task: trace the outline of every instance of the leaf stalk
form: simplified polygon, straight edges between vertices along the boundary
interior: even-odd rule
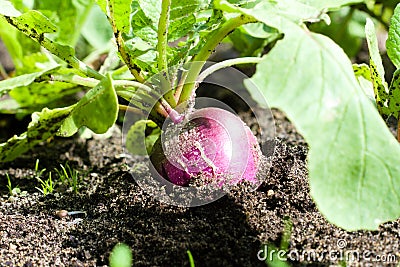
[[[197,84],[196,80],[205,62],[214,51],[218,44],[230,33],[235,29],[239,27],[244,24],[258,22],[254,17],[243,14],[228,20],[218,29],[212,32],[206,42],[197,55],[193,58],[192,62],[196,62],[191,67],[186,78],[178,103],[179,104],[189,100]]]

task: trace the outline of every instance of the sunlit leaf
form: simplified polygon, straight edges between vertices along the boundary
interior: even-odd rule
[[[311,10],[307,8],[296,11],[285,1],[279,1],[284,9],[276,10],[279,5],[277,2],[262,2],[253,9],[247,9],[233,6],[225,1],[220,1],[219,7],[234,12],[241,12],[253,16],[270,26],[276,27],[285,35],[257,67],[257,72],[251,79],[268,99],[269,104],[284,111],[307,141],[310,147],[308,159],[311,193],[319,209],[329,221],[348,230],[363,229],[376,229],[383,222],[400,218],[400,178],[400,167],[398,163],[400,156],[400,147],[371,103],[360,88],[354,75],[351,63],[342,50],[328,38],[308,31],[298,25],[305,15]],[[262,98],[247,80],[246,84],[252,93],[255,100]],[[295,12],[295,16],[286,16]]]

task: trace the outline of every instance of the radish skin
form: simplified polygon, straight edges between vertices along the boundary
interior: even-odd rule
[[[197,110],[191,113],[187,119],[178,124],[169,124],[166,128],[164,135],[156,143],[151,154],[150,158],[157,171],[160,175],[174,184],[184,186],[188,185],[190,181],[193,177],[201,176],[207,180],[215,182],[220,186],[224,185],[225,183],[234,184],[244,181],[255,183],[257,182],[256,176],[261,155],[261,150],[257,140],[249,128],[243,123],[239,117],[228,111],[218,108],[210,107]]]

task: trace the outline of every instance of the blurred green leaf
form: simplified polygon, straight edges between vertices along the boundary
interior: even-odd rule
[[[276,29],[269,27],[263,23],[250,23],[242,26],[234,30],[229,36],[233,46],[239,52],[242,57],[249,56],[260,56],[262,53],[266,45],[275,41],[281,37],[281,34]]]
[[[21,12],[15,8],[11,2],[9,1],[4,0],[0,0],[0,14],[2,15],[14,17],[17,17],[21,15]]]
[[[111,27],[106,17],[102,12],[98,5],[94,5],[90,11],[86,20],[85,24],[83,25],[82,32],[83,37],[96,49],[102,50],[109,45],[111,40],[113,36],[113,32]]]
[[[95,0],[88,0],[84,1],[78,0],[41,0],[37,2],[36,0],[33,8],[41,12],[49,18],[57,27],[57,32],[51,39],[57,42],[68,45],[74,47],[77,41],[81,31],[84,22]]]
[[[386,43],[387,51],[388,55],[394,64],[399,70],[400,68],[400,4],[398,4],[394,11],[393,15],[390,21],[390,25],[387,42]]]
[[[318,21],[324,18],[325,14],[315,7],[302,3],[296,0],[265,1],[260,0],[250,1],[243,1],[233,0],[229,1],[225,0],[217,0],[213,3],[215,7],[229,13],[245,13],[253,16],[267,25],[274,28],[280,29],[282,25],[282,19],[287,20],[299,25],[306,21]]]
[[[35,80],[36,79],[46,74],[50,71],[60,66],[56,65],[53,65],[41,71],[37,72],[18,76],[4,80],[0,81],[0,96],[1,96],[15,88],[23,86],[27,86],[34,82]]]
[[[276,29],[269,27],[263,23],[253,23],[249,24],[246,24],[240,27],[239,29],[243,32],[256,38],[267,39],[268,41],[276,39],[278,37],[279,33]]]
[[[365,0],[323,0],[325,1],[317,0],[299,0],[299,1],[304,3],[305,4],[315,7],[319,9],[325,9],[334,10],[340,7],[347,5],[365,2]]]
[[[107,0],[96,0],[96,2],[104,14],[107,14]]]
[[[347,7],[334,12],[329,13],[332,22],[328,25],[324,22],[315,23],[310,26],[310,30],[326,35],[336,42],[340,46],[341,46],[349,57],[353,57],[357,55],[361,48],[362,41],[365,36],[364,28],[367,15],[364,13],[355,9]]]
[[[267,43],[265,39],[257,38],[254,37],[245,33],[244,33],[238,29],[236,29],[229,35],[229,39],[230,39],[234,48],[239,52],[240,52],[240,56],[244,57],[249,56],[256,56],[261,55],[262,52],[266,44]]]
[[[22,59],[24,53],[22,47],[22,46],[18,39],[19,32],[14,28],[10,25],[8,25],[6,20],[2,17],[0,17],[0,24],[2,25],[0,28],[0,36],[2,41],[6,47],[8,52],[10,55],[12,59],[14,64],[17,67],[21,65]]]
[[[132,253],[131,248],[127,245],[122,243],[118,243],[112,250],[110,255],[109,260],[110,267],[131,267],[132,265]]]

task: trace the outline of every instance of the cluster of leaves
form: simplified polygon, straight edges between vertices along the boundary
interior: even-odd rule
[[[350,56],[359,51],[347,44],[349,31],[338,34],[339,28],[324,29],[323,25],[335,20],[335,16],[344,17],[355,23],[357,31],[349,35],[359,37],[364,34],[359,32],[368,14],[342,7],[356,4],[372,14],[373,1],[353,0],[255,0],[251,1],[233,0],[162,0],[134,0],[60,1],[58,6],[53,1],[33,1],[33,6],[27,7],[17,0],[8,1],[0,0],[0,35],[9,50],[16,67],[15,76],[0,82],[0,96],[8,94],[9,98],[0,102],[0,110],[9,113],[32,114],[32,120],[26,132],[0,145],[0,161],[12,160],[35,145],[55,135],[70,137],[84,125],[96,133],[104,133],[116,122],[118,109],[149,112],[151,121],[141,121],[135,131],[159,123],[170,109],[188,100],[191,96],[203,64],[222,40],[229,41],[245,56],[264,56],[246,58],[239,63],[257,62],[257,72],[246,84],[255,83],[260,90],[248,85],[255,101],[266,96],[270,106],[283,110],[306,139],[310,147],[308,159],[311,193],[320,211],[332,222],[346,229],[375,229],[383,222],[400,218],[400,164],[400,148],[379,114],[398,116],[399,75],[397,70],[389,87],[386,83],[371,22],[366,25],[371,57],[370,66],[353,66],[344,51],[331,39],[319,32],[338,37],[338,41]],[[396,7],[391,20],[387,50],[392,60],[399,69],[399,24],[400,10]],[[103,54],[108,56],[96,70],[88,65]],[[377,105],[371,102],[363,91],[374,89]],[[118,104],[118,95],[133,104],[128,107]],[[86,93],[78,101],[74,98],[78,91]],[[184,65],[189,62],[201,62],[198,64]],[[381,22],[385,22],[385,16],[379,16]],[[152,141],[147,144],[148,150],[152,145]],[[390,3],[392,10],[396,4]],[[73,47],[81,47],[76,52]],[[266,45],[268,53],[264,55]]]

